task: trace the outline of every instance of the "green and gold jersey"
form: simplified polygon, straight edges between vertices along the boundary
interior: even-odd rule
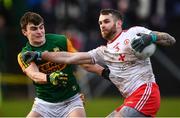
[[[60,70],[65,73],[68,74],[68,86],[65,88],[59,87],[61,86],[55,86],[49,83],[45,84],[40,84],[33,82],[35,86],[36,94],[37,97],[46,101],[51,102],[57,102],[62,101],[66,99],[71,97],[80,91],[79,85],[78,85],[75,77],[73,74],[73,72],[72,65],[62,64],[58,64],[42,60],[40,61],[35,62],[38,67],[40,72],[42,72],[46,74],[49,74],[55,71]],[[34,47],[28,43],[26,45],[18,55],[18,62],[20,66],[22,69],[23,70],[29,66],[23,62],[21,54],[26,51],[63,51],[74,52],[76,51],[69,40],[63,35],[51,34],[46,34],[45,39],[46,37],[46,43],[43,45],[39,47]]]

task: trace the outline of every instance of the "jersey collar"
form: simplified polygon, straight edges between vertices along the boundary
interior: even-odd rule
[[[107,42],[107,44],[109,44],[113,42],[120,36],[123,31],[120,32],[120,33],[116,35],[113,39]]]

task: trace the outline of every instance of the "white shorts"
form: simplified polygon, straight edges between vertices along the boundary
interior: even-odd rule
[[[80,94],[76,94],[76,95],[62,102],[55,103],[51,103],[38,98],[35,98],[34,105],[33,103],[32,111],[34,111],[38,113],[43,117],[66,117],[75,109],[80,108],[84,109],[83,102],[80,97]]]

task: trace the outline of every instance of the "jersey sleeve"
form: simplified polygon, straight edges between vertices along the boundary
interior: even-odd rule
[[[152,30],[150,30],[144,27],[136,26],[135,28],[134,26],[136,34],[141,33],[143,33],[148,34],[152,32]]]
[[[138,26],[136,26],[131,28],[126,32],[126,36],[129,36],[130,41],[134,40],[134,38],[138,38],[137,34],[142,33],[148,34],[152,32],[152,31],[144,27]]]
[[[29,65],[29,64],[24,62],[22,58],[22,53],[19,53],[17,57],[18,63],[20,66],[23,72],[24,72],[24,71]]]
[[[101,47],[98,47],[95,49],[88,51],[88,52],[91,57],[93,62],[96,63],[104,63],[104,61],[103,57],[104,53],[103,54],[104,50],[104,46],[99,46]]]
[[[77,52],[77,51],[74,47],[69,39],[67,39],[67,51],[70,52]]]

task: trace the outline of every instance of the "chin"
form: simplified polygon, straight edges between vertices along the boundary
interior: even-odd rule
[[[101,33],[101,34],[104,39],[107,35],[105,33]]]

